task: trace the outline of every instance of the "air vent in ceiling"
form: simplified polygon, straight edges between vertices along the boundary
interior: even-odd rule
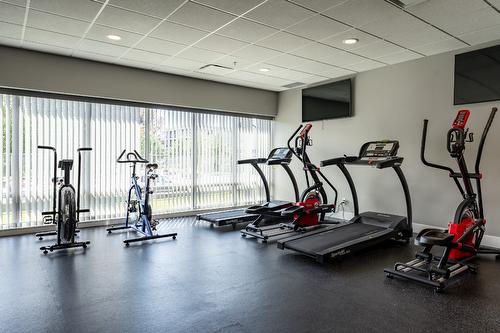
[[[213,64],[209,64],[204,66],[203,66],[197,70],[199,72],[212,74],[219,75],[224,75],[229,73],[233,71],[235,69],[230,67],[221,65]]]
[[[424,2],[425,2],[430,0],[386,0],[389,2],[403,9],[407,9],[408,8]]]
[[[305,83],[299,82],[296,82],[292,83],[282,86],[284,88],[294,88],[305,85]]]

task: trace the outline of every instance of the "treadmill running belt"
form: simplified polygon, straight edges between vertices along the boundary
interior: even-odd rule
[[[219,221],[236,219],[241,218],[254,219],[258,216],[257,215],[249,214],[245,213],[245,209],[236,209],[238,210],[233,210],[217,212],[205,214],[200,215],[200,219],[207,221],[213,222],[217,222]]]
[[[291,241],[285,243],[285,248],[293,249],[294,250],[305,253],[316,253],[340,244],[357,239],[361,238],[361,237],[387,229],[383,227],[360,223],[353,223],[348,225],[335,228],[326,232],[301,238]]]

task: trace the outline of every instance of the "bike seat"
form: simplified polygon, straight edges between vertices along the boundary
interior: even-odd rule
[[[146,166],[147,169],[156,169],[158,168],[158,164],[156,163],[148,163]]]
[[[453,241],[455,235],[447,233],[448,232],[438,229],[432,229],[428,228],[423,230],[419,233],[415,239],[415,244],[425,246],[431,245],[444,246],[449,246]]]

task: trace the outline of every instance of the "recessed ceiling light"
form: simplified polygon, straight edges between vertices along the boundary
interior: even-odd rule
[[[271,70],[268,68],[260,68],[259,71],[264,72],[268,72]]]
[[[122,39],[120,36],[116,35],[107,35],[107,38],[114,41],[118,41]]]
[[[357,43],[359,40],[355,38],[349,38],[347,39],[346,39],[342,41],[344,44],[348,44],[349,45]]]

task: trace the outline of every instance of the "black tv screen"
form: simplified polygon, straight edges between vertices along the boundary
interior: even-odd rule
[[[456,105],[483,102],[500,100],[500,45],[470,52],[455,55],[454,97],[454,104]]]
[[[304,122],[336,118],[351,117],[352,115],[352,88],[351,79],[339,81],[324,85],[313,87],[302,90],[302,121]]]

